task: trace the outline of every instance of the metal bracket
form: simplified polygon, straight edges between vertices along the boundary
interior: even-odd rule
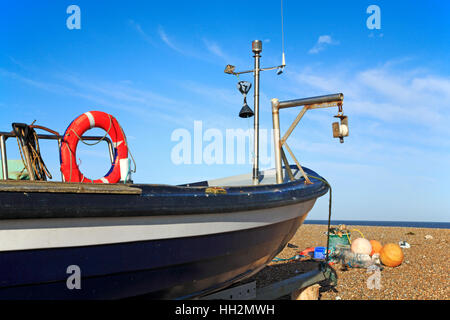
[[[13,132],[0,132],[0,145],[1,165],[3,170],[3,175],[0,180],[8,180],[7,156],[6,147],[6,140],[9,138],[15,138],[17,135]],[[103,139],[108,145],[110,159],[112,164],[114,160],[114,151],[113,146],[111,141],[108,137],[92,136],[82,136],[83,140],[96,141]],[[61,144],[64,137],[57,134],[50,134],[52,135],[44,134],[37,134],[38,139],[51,140],[57,140],[58,144],[58,149],[60,153]],[[61,173],[61,180],[64,181],[63,176]],[[39,129],[43,127],[35,126]]]
[[[204,300],[249,300],[256,299],[256,281],[227,289],[205,296],[200,299]]]
[[[311,182],[286,142],[286,141],[298,124],[306,112],[311,109],[335,107],[339,107],[339,112],[342,112],[342,105],[344,97],[342,93],[328,95],[285,101],[280,101],[277,99],[272,99],[272,112],[274,135],[276,174],[276,179],[278,184],[283,183],[282,161],[285,161],[285,171],[289,167],[284,153],[283,146],[285,147],[293,159],[305,180],[305,184],[311,184]],[[280,134],[280,126],[279,113],[280,109],[288,108],[302,106],[303,106],[302,110],[299,113],[282,138]]]

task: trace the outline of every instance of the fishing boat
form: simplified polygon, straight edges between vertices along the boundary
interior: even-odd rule
[[[190,299],[200,297],[251,277],[267,265],[285,246],[301,225],[318,198],[326,194],[329,189],[327,181],[314,171],[301,166],[286,141],[307,110],[337,106],[339,122],[333,123],[333,136],[342,139],[348,135],[348,122],[342,111],[343,97],[342,93],[286,101],[272,100],[272,109],[275,149],[275,169],[260,171],[258,161],[259,99],[259,77],[261,71],[277,69],[280,73],[286,64],[270,68],[260,68],[261,41],[255,40],[252,44],[256,67],[250,71],[236,72],[229,64],[224,72],[235,75],[252,72],[254,76],[254,111],[248,107],[245,97],[251,87],[249,83],[239,82],[238,87],[244,95],[244,106],[240,113],[241,117],[254,116],[254,152],[253,173],[180,185],[135,184],[130,180],[131,168],[125,133],[112,115],[96,111],[86,112],[71,123],[64,135],[41,126],[13,123],[13,132],[0,132],[2,179],[0,183],[0,299],[120,299],[134,297],[143,297],[151,299]],[[75,162],[76,148],[79,141],[104,141],[108,143],[112,165],[105,177],[94,180],[89,179],[80,172]],[[45,165],[39,151],[39,142],[43,138],[57,141],[61,155],[62,182],[47,181]],[[280,135],[279,113],[283,108],[304,107],[284,136]],[[6,139],[18,139],[22,158],[19,162],[23,168],[12,170],[13,162],[8,161],[5,144]],[[84,132],[94,127],[102,128],[108,133],[101,137],[85,136]],[[296,164],[289,164],[285,152],[285,148]],[[48,130],[47,134],[36,134],[39,129]]]

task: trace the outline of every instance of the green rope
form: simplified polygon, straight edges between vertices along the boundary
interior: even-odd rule
[[[305,257],[301,255],[295,255],[295,256],[289,258],[285,258],[285,259],[276,257],[271,261],[275,262],[284,261],[296,260],[300,258],[301,257]]]

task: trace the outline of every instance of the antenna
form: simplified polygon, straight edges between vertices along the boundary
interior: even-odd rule
[[[283,0],[281,0],[281,27],[282,45],[282,66],[285,66],[285,54],[284,37],[284,30],[283,23],[284,25],[283,16]]]
[[[277,75],[279,75],[283,73],[285,65],[286,65],[285,60],[284,41],[284,37],[283,18],[283,0],[281,0],[281,28],[282,46],[282,63],[277,69]]]

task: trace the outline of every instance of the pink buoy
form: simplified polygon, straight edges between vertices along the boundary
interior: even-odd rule
[[[372,246],[369,240],[362,238],[358,238],[354,240],[353,240],[351,244],[351,251],[355,253],[361,254],[365,254],[370,255],[370,254],[372,251]]]

